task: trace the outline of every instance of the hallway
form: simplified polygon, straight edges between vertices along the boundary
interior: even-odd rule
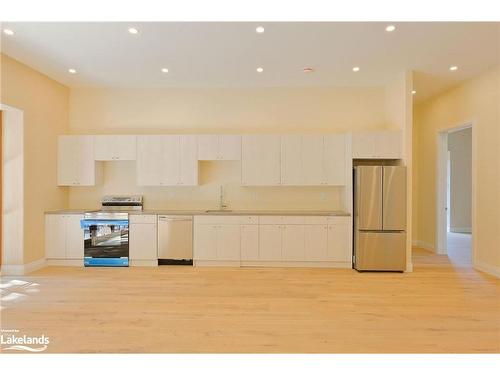
[[[448,250],[448,257],[453,265],[464,267],[472,267],[472,254],[471,243],[472,235],[468,233],[447,232]]]

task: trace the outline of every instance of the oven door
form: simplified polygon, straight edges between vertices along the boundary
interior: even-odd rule
[[[129,224],[128,220],[99,219],[85,219],[80,222],[84,232],[84,266],[129,266]]]

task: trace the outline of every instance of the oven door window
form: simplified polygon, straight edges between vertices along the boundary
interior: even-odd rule
[[[113,258],[128,257],[129,253],[129,229],[128,224],[120,223],[104,223],[93,223],[84,228],[84,249],[85,257],[102,258]]]

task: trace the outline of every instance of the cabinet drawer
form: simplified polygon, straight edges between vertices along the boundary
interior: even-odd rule
[[[305,224],[314,225],[318,224],[321,225],[327,224],[327,217],[325,216],[308,216],[306,217],[305,218]]]
[[[296,224],[300,225],[305,223],[305,217],[301,216],[276,216],[271,215],[267,216],[260,216],[259,219],[259,224]]]
[[[341,225],[346,225],[346,226],[350,225],[350,217],[348,216],[330,216],[332,217],[328,217],[327,220],[328,224]]]
[[[258,224],[259,222],[259,217],[257,216],[240,216],[240,224]]]
[[[148,215],[132,214],[129,216],[129,220],[130,224],[156,224],[157,222],[157,215]]]
[[[221,215],[202,215],[198,216],[194,216],[194,223],[197,224],[240,224],[241,218],[240,220],[240,216],[236,215],[232,216],[232,215],[225,216]]]

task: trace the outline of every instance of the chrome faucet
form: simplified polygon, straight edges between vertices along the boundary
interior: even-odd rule
[[[224,202],[224,192],[222,184],[220,187],[219,205],[219,210],[224,210],[228,207],[227,206]]]

